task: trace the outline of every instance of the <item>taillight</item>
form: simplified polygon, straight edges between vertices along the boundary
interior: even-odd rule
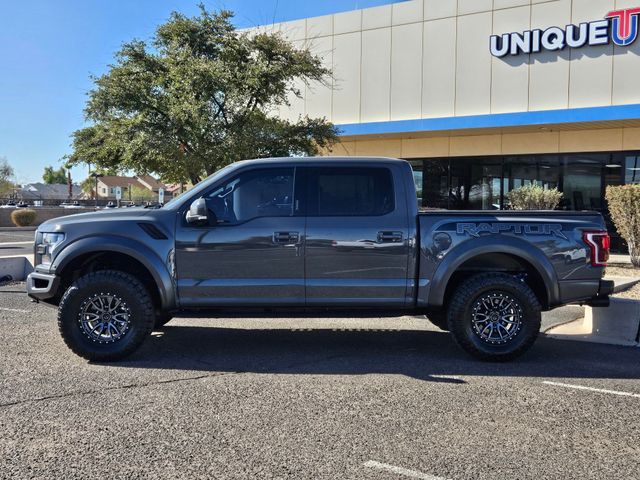
[[[605,231],[585,231],[583,234],[583,239],[590,249],[590,257],[591,265],[595,267],[601,267],[606,266],[610,253],[610,235]]]

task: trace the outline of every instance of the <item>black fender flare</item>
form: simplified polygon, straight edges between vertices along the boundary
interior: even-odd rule
[[[130,256],[143,264],[153,277],[160,297],[162,310],[171,310],[177,308],[177,301],[173,279],[167,264],[170,260],[164,261],[150,248],[142,243],[129,238],[112,235],[99,235],[101,236],[85,237],[67,245],[56,255],[50,268],[51,273],[61,272],[78,256],[92,253],[107,252],[115,252]]]
[[[524,240],[508,236],[489,235],[465,241],[447,253],[436,269],[429,291],[428,305],[443,306],[447,286],[455,271],[465,262],[480,255],[494,253],[503,253],[518,257],[532,265],[543,280],[546,291],[549,307],[558,304],[560,295],[558,278],[555,269],[549,260],[540,249]]]

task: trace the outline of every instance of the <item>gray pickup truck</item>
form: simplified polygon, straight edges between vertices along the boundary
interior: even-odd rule
[[[79,356],[96,361],[118,360],[136,350],[153,329],[163,326],[174,314],[241,309],[249,315],[253,309],[278,309],[294,312],[302,310],[335,315],[425,315],[442,330],[449,330],[462,349],[483,360],[507,360],[522,354],[534,343],[540,328],[541,312],[573,302],[605,307],[614,285],[602,279],[609,252],[609,238],[601,214],[591,212],[441,211],[418,212],[413,172],[407,161],[382,158],[289,158],[242,161],[225,167],[182,196],[157,209],[128,208],[63,217],[41,224],[36,234],[36,266],[26,283],[31,298],[57,306],[59,331],[69,347]]]

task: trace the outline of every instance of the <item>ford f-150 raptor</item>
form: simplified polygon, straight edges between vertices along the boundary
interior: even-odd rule
[[[223,168],[181,196],[156,209],[130,208],[67,216],[45,222],[37,229],[35,247],[36,268],[27,279],[27,292],[33,299],[58,306],[58,328],[66,344],[78,355],[94,361],[118,360],[136,350],[153,329],[169,321],[174,314],[235,309],[312,310],[327,314],[424,314],[441,329],[450,331],[457,343],[470,354],[485,360],[507,360],[524,353],[534,342],[540,329],[541,312],[573,302],[605,307],[614,285],[602,279],[609,252],[609,239],[602,216],[595,212],[534,211],[418,211],[413,172],[408,161],[382,158],[288,158],[241,161]]]

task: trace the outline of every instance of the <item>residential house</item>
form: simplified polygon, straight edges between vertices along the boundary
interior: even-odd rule
[[[37,183],[30,183],[22,186],[18,193],[19,198],[24,201],[30,203],[36,201],[62,201],[69,200],[69,188],[68,184],[48,184],[36,182]],[[82,188],[78,185],[72,184],[71,189],[71,200],[76,200],[82,198]]]
[[[160,188],[167,189],[164,184],[150,175],[129,177],[125,176],[108,176],[98,177],[97,188],[98,199],[115,200],[117,187],[121,187],[122,196],[122,200],[127,200],[131,198],[131,191],[132,187],[137,187],[146,189],[156,195],[158,194]],[[165,199],[168,197],[165,194]]]
[[[166,189],[167,194],[173,197],[174,197],[183,193],[192,188],[192,184],[178,183],[175,183],[171,184],[167,184]]]

